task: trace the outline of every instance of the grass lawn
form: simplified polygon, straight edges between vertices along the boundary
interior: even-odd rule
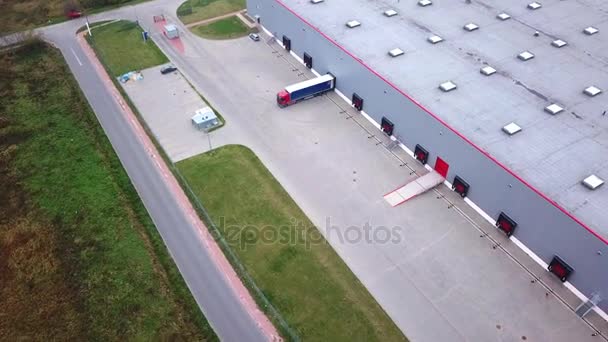
[[[250,31],[248,27],[242,23],[240,19],[235,16],[233,16],[205,24],[192,28],[192,31],[199,36],[208,39],[229,39],[241,37],[247,35]]]
[[[52,24],[67,20],[64,14],[64,5],[67,0],[2,0],[0,3],[0,32],[4,33],[24,30],[39,26]],[[90,14],[101,12],[125,5],[130,5],[143,2],[149,0],[97,0],[95,1],[80,1],[81,4],[86,5],[83,10]]]
[[[405,340],[404,336],[326,241],[321,236],[302,211],[255,155],[246,147],[231,144],[177,163],[178,168],[209,213],[258,286],[303,340],[320,341],[390,341]],[[303,237],[316,237],[317,242],[307,246],[304,242]],[[300,236],[289,243],[286,236]],[[285,238],[282,243],[271,236]],[[261,239],[262,230],[266,235],[267,239]]]
[[[89,42],[93,45],[97,52],[99,57],[109,69],[112,76],[116,77],[130,71],[143,69],[163,64],[168,62],[167,58],[155,44],[151,39],[144,43],[141,34],[142,30],[136,23],[128,21],[119,21],[114,23],[95,28],[92,38],[88,38]]]
[[[58,51],[39,42],[19,49],[0,54],[0,119],[0,275],[0,340],[12,341],[21,340],[217,340],[198,308],[108,140]]]
[[[187,24],[212,18],[244,9],[246,6],[246,0],[186,0],[177,10],[177,15],[184,24]]]

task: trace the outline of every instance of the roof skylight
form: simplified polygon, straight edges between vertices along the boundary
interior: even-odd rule
[[[362,24],[359,21],[355,20],[351,20],[346,23],[346,26],[350,28],[354,28],[359,26]]]
[[[480,70],[481,73],[486,76],[489,76],[495,73],[496,73],[496,69],[488,65],[483,67]]]
[[[563,111],[563,108],[559,105],[554,103],[544,108],[545,111],[553,115],[555,115]]]
[[[591,86],[587,88],[582,92],[591,97],[593,97],[601,93],[602,91],[602,90],[595,86]]]
[[[527,51],[524,51],[518,55],[518,58],[523,61],[527,61],[535,57],[531,52]]]
[[[392,57],[396,57],[404,54],[404,51],[398,48],[395,48],[391,50],[387,53]]]
[[[567,45],[567,42],[564,41],[560,39],[559,39],[552,41],[551,45],[555,47],[560,48]]]
[[[594,27],[590,26],[583,30],[584,33],[588,35],[592,35],[598,33],[599,31],[600,30]]]
[[[384,14],[385,16],[390,17],[394,16],[398,14],[399,13],[392,9],[390,9],[384,12]]]
[[[447,92],[451,91],[457,88],[456,84],[451,81],[447,81],[445,82],[440,84],[439,87],[442,91]]]
[[[511,18],[512,17],[508,14],[504,12],[497,14],[497,18],[503,21]]]
[[[584,179],[582,182],[583,185],[592,190],[594,190],[604,184],[603,180],[597,176],[593,174],[591,174],[591,175]]]
[[[502,128],[503,132],[504,132],[509,135],[513,135],[521,131],[522,129],[520,126],[513,122],[510,123]]]
[[[463,29],[470,32],[479,29],[479,26],[474,23],[469,23],[465,25],[464,24]]]
[[[433,44],[436,44],[442,41],[444,39],[437,35],[433,35],[429,37],[428,36],[427,41],[428,41]]]

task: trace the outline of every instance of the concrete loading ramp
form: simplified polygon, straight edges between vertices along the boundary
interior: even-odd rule
[[[400,187],[385,195],[384,198],[390,205],[394,207],[416,196],[426,192],[429,190],[434,188],[443,182],[445,178],[434,170],[433,170],[428,173],[417,178],[401,187]]]

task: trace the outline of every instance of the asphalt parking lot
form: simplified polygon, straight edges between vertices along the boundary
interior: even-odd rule
[[[578,300],[547,272],[543,270],[444,185],[392,209],[384,200],[383,195],[416,176],[412,170],[421,174],[423,167],[399,148],[387,149],[389,141],[359,114],[355,112],[335,94],[315,98],[284,109],[277,108],[275,93],[287,85],[313,75],[265,35],[259,43],[245,38],[229,41],[204,41],[186,32],[182,35],[185,51],[177,51],[161,37],[154,37],[160,47],[229,122],[228,126],[210,134],[210,145],[201,145],[206,148],[236,143],[248,146],[255,152],[326,237],[339,254],[406,335],[416,341],[597,341],[592,329],[565,305],[576,306]],[[399,233],[399,239],[371,239],[345,239],[352,227],[361,228],[367,224],[375,231],[383,227],[395,228]],[[608,327],[603,323],[597,327],[605,331]]]
[[[208,106],[179,72],[162,75],[160,71],[161,65],[140,71],[145,77],[141,80],[132,80],[121,84],[136,107],[171,160],[175,162],[201,153],[208,149],[208,138],[205,132],[195,129],[190,122],[196,110]]]

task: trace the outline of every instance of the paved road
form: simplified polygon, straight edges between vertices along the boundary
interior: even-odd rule
[[[119,158],[153,220],[182,275],[198,304],[213,328],[223,341],[264,341],[273,338],[260,328],[258,321],[251,314],[251,308],[247,308],[242,294],[235,292],[225,269],[221,269],[215,262],[213,252],[201,237],[201,232],[181,205],[179,197],[166,181],[166,178],[149,149],[133,130],[133,125],[129,123],[122,109],[95,70],[93,64],[76,40],[75,31],[85,23],[82,19],[37,30],[46,38],[60,49],[114,148]],[[132,19],[145,13],[150,14],[163,7],[176,8],[180,1],[165,1],[161,0],[134,6],[130,6],[91,17],[91,21],[119,18]]]

